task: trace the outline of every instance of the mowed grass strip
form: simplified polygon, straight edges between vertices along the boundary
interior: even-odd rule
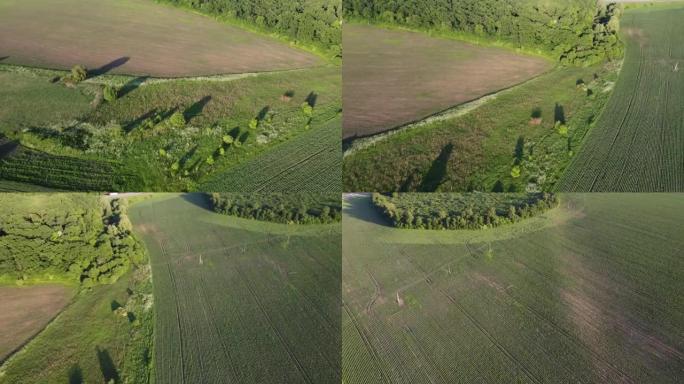
[[[369,136],[425,117],[448,108],[522,82],[552,68],[552,62],[541,58],[516,54],[504,49],[479,46],[455,40],[430,37],[421,33],[385,29],[378,27],[351,23],[345,26],[343,33],[344,51],[343,78],[344,138]]]
[[[32,337],[38,333],[66,306],[73,295],[74,290],[66,285],[54,284],[41,284],[27,287],[9,286],[0,286],[0,306],[4,309],[0,315],[0,362],[2,362]]]
[[[207,196],[199,194],[168,196],[139,203],[129,209],[135,232],[144,240],[150,253],[154,280],[156,318],[155,337],[155,357],[156,381],[168,383],[227,382],[331,383],[340,381],[340,311],[340,268],[341,241],[339,224],[298,226],[270,223],[227,216],[209,211]]]
[[[626,57],[612,97],[596,127],[590,133],[583,148],[570,166],[557,190],[587,192],[593,191],[666,192],[684,191],[684,107],[684,26],[684,4],[676,8],[645,8],[627,11],[622,20],[621,37],[626,43]]]
[[[684,343],[680,334],[684,320],[684,300],[679,293],[684,288],[681,233],[684,198],[676,194],[571,194],[562,194],[561,206],[543,215],[559,219],[553,225],[517,231],[518,224],[482,231],[429,231],[396,229],[382,224],[382,219],[371,206],[367,195],[347,199],[343,221],[343,378],[346,383],[525,382],[678,383],[684,363]]]
[[[290,47],[276,40],[258,35],[197,14],[143,0],[100,0],[96,1],[56,0],[48,2],[37,0],[0,0],[0,50],[5,63],[61,69],[71,68],[75,64],[85,65],[97,74],[106,72],[148,75],[159,77],[173,77],[282,70],[320,65],[320,59],[313,55]]]

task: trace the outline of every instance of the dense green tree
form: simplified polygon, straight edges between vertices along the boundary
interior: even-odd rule
[[[623,51],[617,37],[621,7],[592,0],[379,0],[342,0],[346,17],[407,26],[412,28],[463,32],[509,42],[521,48],[541,50],[565,63],[576,64],[587,64],[620,56]]]

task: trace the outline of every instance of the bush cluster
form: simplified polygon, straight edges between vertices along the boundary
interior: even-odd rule
[[[446,195],[437,193],[423,194],[395,194],[388,196],[376,193],[371,196],[373,204],[395,227],[415,229],[482,229],[516,222],[520,220],[535,216],[557,206],[560,202],[555,194],[548,193],[526,194],[500,194],[488,196],[476,193]]]
[[[247,21],[261,28],[284,35],[296,41],[314,45],[339,56],[341,52],[341,27],[342,5],[339,0],[263,0],[255,1],[233,0],[157,0],[194,8],[210,14],[220,16],[226,16]]]
[[[271,193],[265,194],[237,193],[212,193],[211,198],[215,211],[224,214],[259,220],[283,223],[302,224],[317,224],[337,222],[341,220],[341,202],[338,194],[306,194],[302,193],[296,194]]]
[[[56,196],[55,199],[63,199],[65,205],[11,209],[0,218],[0,275],[10,276],[19,280],[24,280],[34,276],[53,275],[70,280],[78,281],[86,287],[98,284],[114,282],[133,265],[143,262],[145,257],[144,247],[132,236],[130,224],[125,215],[125,207],[116,199],[102,206],[93,195],[73,195],[68,197]]]
[[[444,32],[453,31],[500,40],[520,48],[540,50],[564,63],[575,64],[589,64],[598,62],[606,58],[614,58],[622,56],[622,47],[617,36],[622,7],[594,0],[461,0],[457,1],[435,0],[342,0],[346,17]]]

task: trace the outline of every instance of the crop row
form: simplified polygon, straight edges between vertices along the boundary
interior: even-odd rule
[[[70,190],[93,191],[119,190],[137,181],[135,176],[122,174],[118,165],[111,162],[79,159],[71,157],[53,155],[21,147],[10,154],[0,159],[0,179],[53,188]]]

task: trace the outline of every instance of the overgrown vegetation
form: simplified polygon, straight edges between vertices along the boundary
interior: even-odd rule
[[[393,225],[401,228],[424,229],[478,229],[495,227],[500,225],[507,224],[538,215],[559,205],[559,201],[557,195],[548,193],[526,194],[512,194],[508,193],[492,194],[470,193],[465,194],[423,193],[403,194],[395,193],[390,196],[374,193],[372,197],[372,202]]]
[[[6,279],[14,279],[20,282],[34,278],[45,278],[80,282],[83,287],[114,282],[133,266],[145,262],[145,250],[131,234],[131,227],[126,217],[126,204],[119,200],[101,200],[97,195],[71,194],[5,194],[0,197],[2,212],[0,216],[0,276]]]
[[[585,0],[472,0],[452,1],[436,0],[388,1],[364,0],[343,0],[344,13],[347,17],[380,23],[392,24],[441,33],[460,33],[479,38],[484,37],[498,40],[514,47],[540,51],[562,63],[586,65],[620,57],[622,53],[622,47],[617,36],[622,8],[616,4]]]
[[[303,224],[316,224],[337,222],[341,220],[341,203],[339,193],[317,194],[300,193],[296,194],[276,193],[212,193],[211,198],[214,210],[220,213],[247,218],[284,223]]]
[[[584,142],[586,134],[595,124],[610,96],[619,66],[609,63],[601,66],[560,68],[513,89],[502,92],[490,101],[471,110],[466,114],[440,121],[426,122],[377,140],[366,148],[356,150],[344,157],[343,182],[345,191],[404,192],[463,192],[467,191],[494,192],[530,192],[553,191],[566,168]]]
[[[164,2],[193,8],[216,16],[243,20],[267,31],[274,32],[287,37],[297,42],[313,45],[335,56],[340,55],[342,50],[341,43],[342,5],[339,0],[272,0],[252,1],[230,0],[156,0],[160,2]]]

